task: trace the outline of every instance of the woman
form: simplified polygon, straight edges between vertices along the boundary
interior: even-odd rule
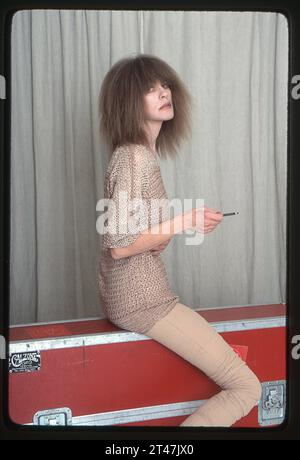
[[[208,400],[184,421],[180,426],[230,426],[248,413],[259,400],[261,395],[261,385],[256,376],[206,320],[191,308],[181,303],[179,298],[170,287],[161,254],[175,234],[191,229],[204,233],[212,232],[223,219],[222,212],[205,207],[200,209],[195,208],[169,219],[168,199],[163,183],[157,158],[174,154],[179,144],[190,132],[190,117],[191,97],[176,72],[165,62],[155,56],[140,54],[135,57],[122,59],[113,65],[104,78],[99,96],[100,134],[107,144],[111,155],[106,174],[104,195],[109,201],[105,232],[103,236],[98,278],[100,297],[104,309],[111,322],[124,329],[144,334],[161,343],[197,367],[221,387],[222,391]],[[159,208],[159,215],[152,210],[155,199],[164,204]]]

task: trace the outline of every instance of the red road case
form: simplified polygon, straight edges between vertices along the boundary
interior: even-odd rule
[[[203,402],[221,389],[198,369],[170,350],[146,336],[117,328],[105,319],[90,319],[90,320],[17,326],[10,329],[9,386],[9,414],[12,421],[17,424],[93,426],[177,426]],[[248,364],[262,382],[263,392],[260,402],[248,415],[236,423],[234,427],[268,427],[278,425],[284,421],[286,400],[286,312],[284,304],[264,305],[198,310]]]

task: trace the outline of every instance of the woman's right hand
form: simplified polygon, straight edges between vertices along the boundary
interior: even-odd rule
[[[210,208],[205,206],[201,208],[192,208],[192,229],[205,234],[213,231],[223,219],[223,215],[221,211]]]

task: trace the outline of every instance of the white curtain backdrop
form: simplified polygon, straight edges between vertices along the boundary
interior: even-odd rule
[[[141,52],[153,54],[167,61],[181,75],[194,99],[192,137],[182,146],[180,158],[159,160],[166,190],[170,199],[203,198],[205,205],[227,212],[240,211],[238,216],[226,217],[216,231],[205,236],[203,244],[197,246],[184,244],[191,235],[181,234],[175,236],[163,254],[171,285],[183,303],[194,309],[241,305],[269,304],[285,301],[286,289],[287,98],[288,92],[288,24],[283,14],[267,12],[240,12],[27,10],[16,12],[12,23],[11,72],[11,215],[10,322],[16,324],[96,317],[104,318],[98,294],[97,273],[101,237],[96,230],[96,202],[103,197],[104,176],[109,159],[98,131],[98,96],[102,80],[111,65],[121,58]]]

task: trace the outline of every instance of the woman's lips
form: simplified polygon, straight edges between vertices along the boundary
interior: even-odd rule
[[[167,109],[171,109],[171,105],[169,104],[165,106],[160,109],[160,110]]]

